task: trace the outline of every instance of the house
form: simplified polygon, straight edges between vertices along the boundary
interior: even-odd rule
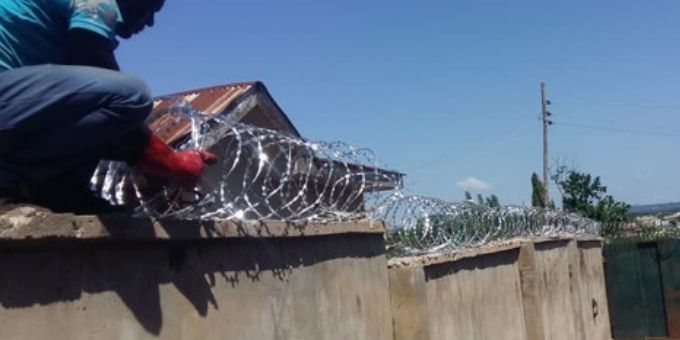
[[[274,100],[261,82],[245,82],[209,87],[161,96],[155,101],[153,110],[149,118],[151,128],[163,139],[170,144],[176,143],[189,135],[191,128],[191,123],[188,119],[176,120],[166,112],[179,100],[184,100],[191,105],[194,109],[210,116],[215,116],[219,115],[228,117],[234,121],[277,131],[290,136],[301,138],[300,134],[290,120]]]
[[[234,210],[243,210],[245,218],[261,219],[266,218],[283,219],[313,215],[320,211],[359,212],[363,210],[365,193],[398,189],[402,184],[403,174],[366,165],[321,158],[307,147],[299,132],[261,82],[245,82],[197,89],[163,96],[156,99],[148,124],[156,134],[168,143],[177,147],[191,138],[192,122],[186,115],[177,114],[178,103],[183,102],[209,120],[243,124],[269,130],[256,130],[244,137],[226,133],[219,140],[208,143],[207,149],[217,154],[225,166],[207,168],[202,180],[202,187],[212,191],[219,189],[221,201],[215,202],[212,207],[204,206],[206,210],[217,209],[227,201]],[[264,156],[267,161],[266,170],[258,160]],[[270,137],[265,131],[276,131]],[[265,136],[255,136],[251,133],[260,133]]]

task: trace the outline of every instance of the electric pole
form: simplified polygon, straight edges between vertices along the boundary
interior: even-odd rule
[[[550,101],[546,100],[545,91],[545,83],[541,83],[540,87],[541,93],[542,118],[543,126],[543,175],[544,191],[543,195],[544,207],[549,207],[549,190],[548,157],[548,128],[552,123],[549,118],[551,115],[546,106],[550,105]]]

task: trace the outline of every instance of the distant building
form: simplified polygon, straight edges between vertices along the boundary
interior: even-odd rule
[[[233,169],[225,191],[233,193],[248,191],[248,200],[252,202],[266,199],[269,207],[263,206],[245,218],[267,215],[271,208],[277,209],[286,204],[285,200],[296,195],[301,190],[305,190],[306,199],[298,202],[293,206],[278,210],[297,209],[306,204],[329,204],[333,201],[335,210],[352,212],[361,211],[364,201],[363,193],[395,189],[402,186],[403,173],[375,168],[359,164],[336,164],[337,162],[312,156],[300,149],[292,151],[289,157],[293,159],[292,170],[283,161],[271,166],[274,170],[266,176],[260,176],[256,183],[248,183],[249,188],[244,188],[243,178],[254,175],[246,162],[240,162],[237,168]],[[191,121],[179,115],[173,114],[172,109],[178,100],[184,100],[196,110],[210,117],[219,117],[225,120],[242,123],[272,130],[293,138],[302,138],[295,126],[275,101],[261,82],[245,82],[204,88],[161,96],[155,103],[149,119],[151,129],[169,144],[176,146],[189,138],[191,133]],[[286,187],[275,197],[261,197],[261,187],[276,188],[280,179],[277,175],[287,173],[291,176]],[[213,188],[220,184],[223,175],[218,168],[208,168],[203,181]],[[209,148],[214,151],[219,155],[227,155],[236,142],[231,138],[227,137]],[[330,179],[342,184],[342,188],[328,192],[328,181],[314,180],[318,178]],[[277,148],[273,146],[265,150],[269,159],[276,159]],[[361,171],[361,180],[344,175]],[[240,155],[243,160],[257,155]],[[283,213],[277,216],[285,219],[287,214]],[[317,201],[321,196],[325,202]]]

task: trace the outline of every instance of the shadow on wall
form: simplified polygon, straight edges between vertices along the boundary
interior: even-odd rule
[[[365,258],[379,256],[385,252],[370,236],[349,234],[324,236],[284,238],[207,238],[191,241],[185,237],[211,233],[209,224],[173,225],[166,223],[162,227],[170,236],[170,240],[140,241],[138,237],[131,237],[129,229],[120,227],[116,219],[100,218],[113,237],[111,241],[79,241],[47,243],[22,246],[16,242],[0,243],[0,305],[4,308],[22,308],[78,300],[85,295],[114,291],[148,333],[159,335],[164,326],[159,285],[172,284],[193,306],[199,315],[205,317],[211,307],[217,310],[224,301],[217,301],[213,293],[217,280],[225,280],[227,287],[237,288],[242,280],[258,282],[264,274],[286,283],[297,268],[339,258]],[[153,239],[154,232],[153,225],[148,221],[130,226],[136,236],[146,235]],[[172,240],[181,236],[184,240]]]
[[[519,256],[519,249],[512,249],[496,253],[486,254],[481,254],[474,257],[464,258],[453,262],[449,262],[432,265],[425,268],[425,279],[428,281],[449,277],[461,271],[471,271],[475,270],[480,271],[505,265],[510,265],[516,262]]]

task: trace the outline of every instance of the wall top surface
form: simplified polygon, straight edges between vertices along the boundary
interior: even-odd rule
[[[533,243],[538,244],[554,242],[563,242],[573,240],[579,242],[603,242],[602,238],[593,236],[575,237],[563,237],[557,236],[555,237],[547,237],[517,238],[500,241],[470,248],[447,252],[420,255],[418,256],[395,258],[390,259],[388,263],[388,268],[415,267],[423,267],[462,260],[468,258],[484,255],[508,251],[520,248],[525,243]]]
[[[89,215],[57,214],[27,206],[14,208],[0,215],[0,242],[23,242],[30,243],[46,241],[104,240],[143,241],[166,240],[203,240],[227,238],[272,238],[305,237],[354,233],[365,234],[382,234],[388,229],[384,222],[372,220],[361,220],[344,222],[295,224],[282,221],[255,221],[201,220],[188,221],[180,220],[156,220],[145,218],[135,218],[125,215]]]

